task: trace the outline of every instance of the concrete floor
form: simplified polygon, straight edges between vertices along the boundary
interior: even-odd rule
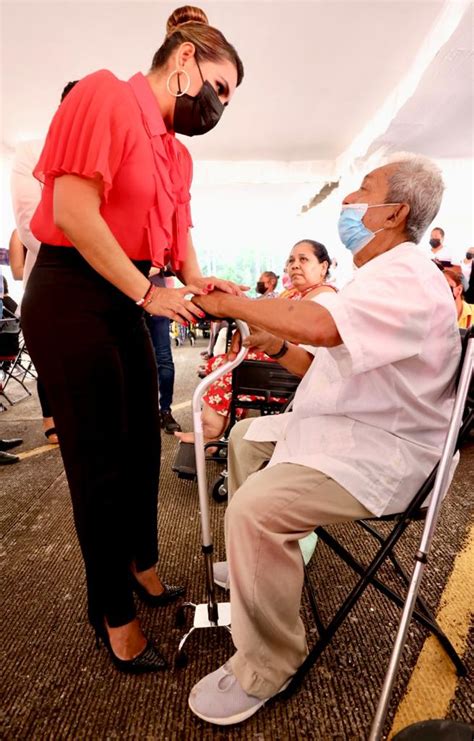
[[[222,664],[232,651],[231,639],[224,630],[203,631],[189,641],[189,666],[183,670],[173,669],[161,675],[137,677],[120,675],[113,669],[103,648],[97,651],[86,618],[84,576],[72,521],[68,490],[58,449],[45,446],[36,396],[31,396],[0,414],[0,438],[23,436],[22,462],[0,469],[2,499],[3,573],[1,594],[3,661],[3,739],[163,739],[186,741],[196,739],[316,739],[365,739],[374,713],[400,612],[370,587],[308,677],[299,692],[287,702],[272,703],[242,726],[221,730],[207,726],[192,715],[187,706],[188,692],[197,679]],[[175,439],[164,435],[160,500],[161,573],[172,583],[186,583],[188,597],[196,602],[205,599],[196,484],[180,480],[170,471],[176,448]],[[472,524],[472,487],[474,468],[474,444],[464,450],[449,496],[444,505],[422,591],[430,605],[435,609]],[[329,616],[355,580],[320,543],[309,571],[317,582],[323,616]],[[204,341],[200,340],[196,347],[180,347],[174,351],[177,375],[175,399],[176,416],[186,430],[190,427],[189,401],[197,379],[195,370]],[[183,631],[174,627],[175,606],[152,610],[139,604],[139,613],[147,634],[153,635],[171,662]],[[413,624],[396,684],[386,728],[388,734],[397,707],[406,690],[426,634]],[[474,706],[468,678],[457,682],[447,702],[445,717],[469,721]],[[373,546],[351,526],[340,526],[333,531],[349,542],[361,560],[371,555]],[[210,502],[217,559],[224,556],[222,525],[224,506]],[[408,566],[421,530],[417,524],[398,552]],[[414,705],[420,718],[430,717],[429,683]],[[314,631],[306,598],[301,609],[312,641]],[[473,668],[472,634],[464,659]],[[453,675],[450,665],[443,659],[441,670]],[[211,463],[208,476],[216,475],[217,467]]]

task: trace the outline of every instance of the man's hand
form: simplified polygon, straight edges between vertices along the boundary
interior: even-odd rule
[[[281,349],[282,343],[282,339],[272,334],[254,327],[250,327],[250,335],[244,340],[243,345],[247,347],[251,347],[257,350],[262,351],[268,354],[276,354]]]
[[[206,295],[194,296],[192,302],[202,309],[204,311],[211,316],[219,318],[226,318],[227,316],[225,305],[225,301],[227,293],[219,290],[214,290]]]
[[[238,354],[241,348],[242,344],[242,340],[241,335],[239,331],[235,331],[232,336],[231,343],[227,356],[228,361],[233,361]]]
[[[227,357],[230,361],[234,360],[242,346],[272,354],[276,354],[281,349],[282,343],[282,339],[264,331],[250,326],[250,334],[243,342],[239,331],[235,331],[233,334],[229,351]]]

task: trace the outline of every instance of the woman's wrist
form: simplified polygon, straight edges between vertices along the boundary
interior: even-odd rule
[[[150,288],[151,282],[149,278],[145,275],[141,273],[133,266],[134,272],[138,273],[136,281],[135,278],[130,286],[130,291],[122,289],[129,297],[135,304],[140,305],[139,301],[142,301],[145,297]]]
[[[148,287],[146,291],[141,298],[135,301],[136,305],[142,308],[146,308],[151,302],[156,291],[156,287],[150,280]]]
[[[160,304],[160,298],[162,301],[164,293],[170,290],[170,289],[154,286],[154,290],[148,301],[144,304],[142,308],[148,313],[155,316],[157,309],[156,303],[158,299],[158,304]]]

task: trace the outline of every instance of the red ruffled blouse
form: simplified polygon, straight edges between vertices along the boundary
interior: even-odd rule
[[[31,221],[32,233],[42,242],[57,245],[73,246],[62,231],[55,226],[53,218],[53,197],[54,179],[64,174],[73,174],[87,178],[101,177],[104,185],[101,214],[124,251],[132,260],[151,260],[155,266],[162,267],[170,262],[175,270],[179,270],[186,258],[188,229],[192,226],[190,207],[190,188],[192,177],[192,160],[187,148],[166,129],[158,104],[147,80],[140,72],[125,83],[106,70],[101,70],[82,79],[64,100],[53,118],[40,159],[34,171],[34,176],[44,184],[42,199]]]

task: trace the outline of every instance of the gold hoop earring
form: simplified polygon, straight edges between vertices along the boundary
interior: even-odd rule
[[[171,72],[167,79],[166,86],[169,93],[174,97],[180,97],[186,94],[189,89],[191,81],[190,82],[190,77],[188,73],[184,68],[180,69],[176,68],[175,70]],[[170,81],[175,74],[177,75],[181,74],[185,75],[187,79],[185,89],[176,93],[173,92],[170,87]]]

